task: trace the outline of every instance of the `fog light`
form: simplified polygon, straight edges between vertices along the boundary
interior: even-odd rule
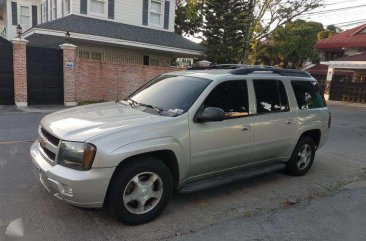
[[[71,187],[67,185],[63,184],[64,193],[68,195],[73,195],[73,191]]]

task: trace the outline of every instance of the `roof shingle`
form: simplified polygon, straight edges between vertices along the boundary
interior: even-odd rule
[[[109,21],[74,15],[70,15],[59,19],[38,25],[34,28],[62,31],[67,31],[76,33],[92,35],[112,38],[143,43],[178,48],[197,51],[202,51],[205,49],[200,45],[195,43],[173,32],[164,31],[147,28]]]
[[[366,24],[362,25],[352,29],[350,29],[335,35],[325,39],[318,41],[314,48],[321,49],[344,48],[361,47],[366,47],[366,34],[362,31],[366,29]]]

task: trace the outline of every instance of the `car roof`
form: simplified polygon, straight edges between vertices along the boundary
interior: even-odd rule
[[[284,80],[288,79],[292,79],[315,80],[310,74],[304,71],[284,69],[268,68],[248,68],[244,68],[226,69],[212,69],[194,70],[178,71],[165,74],[167,75],[171,75],[188,76],[200,78],[204,78],[214,80],[224,79],[231,78],[242,78],[243,76],[247,76],[253,78],[274,78],[278,79],[279,77]]]

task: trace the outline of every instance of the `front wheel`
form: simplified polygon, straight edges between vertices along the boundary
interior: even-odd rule
[[[315,155],[315,145],[313,139],[308,136],[305,136],[301,137],[296,146],[289,161],[286,164],[286,170],[288,174],[295,176],[300,176],[304,175],[308,172],[312,165]]]
[[[142,224],[150,221],[157,217],[167,206],[173,191],[173,179],[170,171],[166,165],[158,159],[151,157],[142,157],[131,161],[130,163],[120,169],[118,175],[114,179],[111,188],[109,198],[109,206],[114,215],[123,223],[133,225]]]

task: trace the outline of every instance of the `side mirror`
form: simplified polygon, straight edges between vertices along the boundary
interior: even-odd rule
[[[200,122],[216,122],[225,120],[225,113],[222,109],[214,107],[206,107],[202,112],[197,115],[197,121]]]

